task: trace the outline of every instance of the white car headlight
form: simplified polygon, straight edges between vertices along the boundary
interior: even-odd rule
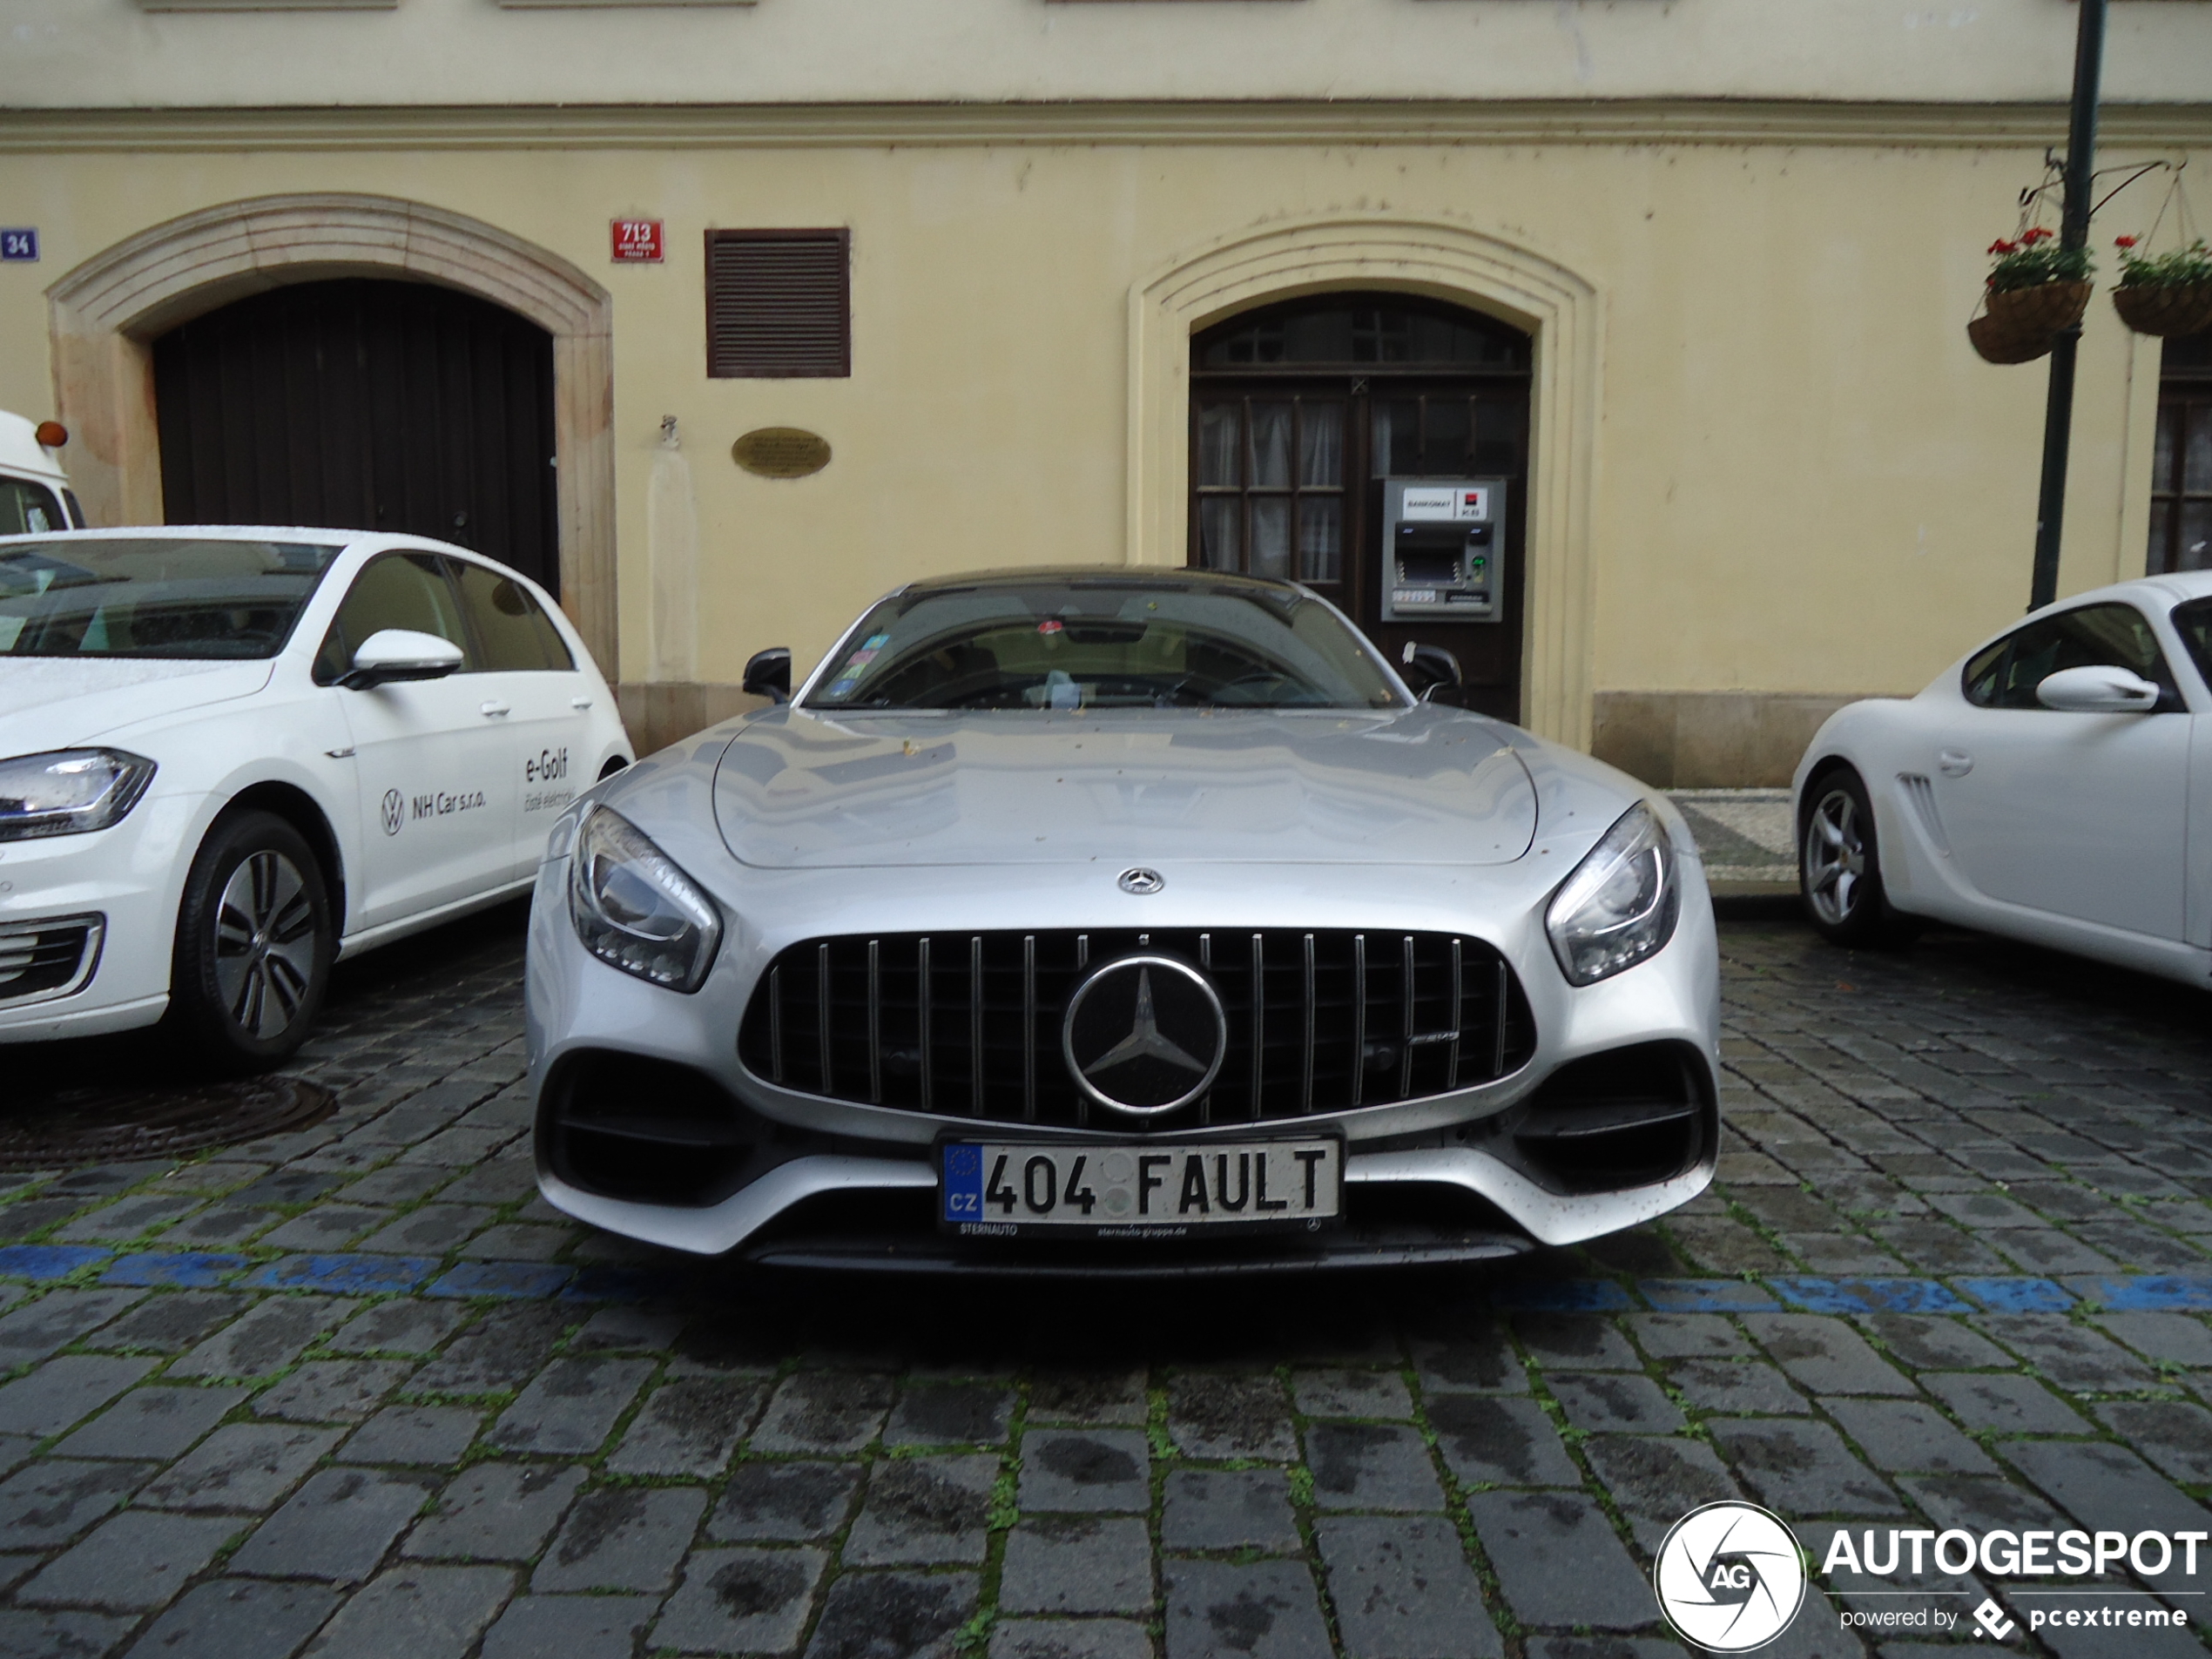
[[[627,973],[681,992],[694,992],[703,982],[718,946],[722,925],[714,903],[652,841],[611,810],[597,806],[584,818],[577,833],[570,883],[570,909],[580,941],[597,958]]]
[[[1554,951],[1567,978],[1576,986],[1592,984],[1640,962],[1662,948],[1671,937],[1680,911],[1675,857],[1663,826],[1647,806],[1640,802],[1622,815],[1558,889],[1548,910],[1545,922]]]
[[[124,751],[80,748],[0,759],[0,841],[85,833],[107,828],[125,816],[142,796],[158,768],[154,761]]]

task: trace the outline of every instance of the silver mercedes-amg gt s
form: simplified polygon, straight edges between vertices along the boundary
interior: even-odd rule
[[[1178,570],[1059,569],[987,573],[909,584],[870,608],[792,698],[695,736],[589,791],[552,832],[529,926],[528,1008],[540,1185],[551,1204],[610,1231],[680,1249],[780,1264],[1016,1273],[1145,1274],[1472,1260],[1597,1237],[1671,1211],[1709,1183],[1716,1153],[1717,953],[1696,845],[1674,810],[1622,773],[1506,724],[1417,698],[1337,610],[1297,584]],[[747,683],[787,691],[789,657],[762,652]]]

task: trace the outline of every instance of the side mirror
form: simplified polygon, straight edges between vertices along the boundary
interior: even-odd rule
[[[2107,712],[2147,712],[2155,709],[2161,696],[2161,687],[2128,670],[2113,665],[2092,665],[2058,671],[2041,680],[2037,687],[2037,699],[2048,709],[2067,711]]]
[[[741,688],[746,693],[767,697],[773,704],[789,703],[791,696],[791,652],[787,647],[773,647],[759,651],[749,659],[744,670]]]
[[[1423,702],[1432,700],[1439,691],[1447,689],[1457,690],[1463,683],[1462,669],[1455,654],[1440,646],[1409,642],[1404,649],[1402,661],[1408,671],[1405,677]]]
[[[409,630],[387,629],[373,633],[354,653],[351,671],[340,679],[337,684],[352,690],[365,690],[388,682],[428,680],[447,677],[461,667],[465,657],[461,646],[439,637]]]

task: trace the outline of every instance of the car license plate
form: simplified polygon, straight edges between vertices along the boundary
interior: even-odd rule
[[[1333,1137],[1201,1143],[1088,1144],[953,1141],[941,1146],[941,1220],[949,1230],[969,1236],[1008,1237],[1031,1232],[1137,1238],[1185,1238],[1194,1231],[1265,1228],[1317,1231],[1340,1217],[1342,1202],[1342,1143]]]

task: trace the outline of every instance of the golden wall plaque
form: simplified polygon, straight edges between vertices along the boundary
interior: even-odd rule
[[[822,470],[832,458],[830,443],[818,434],[797,428],[771,427],[749,431],[735,442],[731,454],[741,469],[762,477],[786,479],[803,477]]]

